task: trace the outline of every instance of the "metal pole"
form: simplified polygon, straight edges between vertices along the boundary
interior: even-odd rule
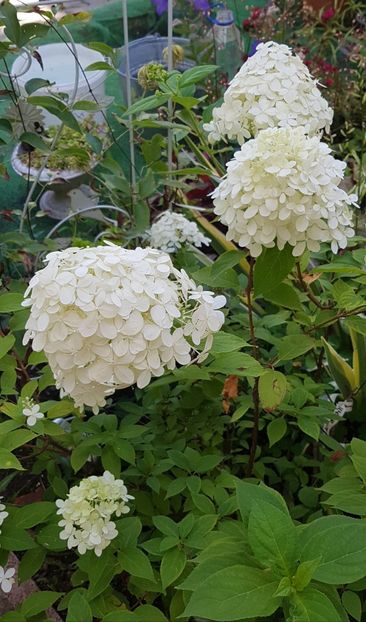
[[[131,83],[130,60],[128,43],[129,45],[128,21],[127,0],[122,0],[123,27],[124,39],[124,49],[126,61],[126,81],[127,103],[128,109],[132,104]],[[136,194],[136,177],[135,160],[134,139],[132,114],[128,116],[129,133],[130,153],[131,173],[132,199],[134,201]]]
[[[172,71],[173,67],[173,0],[168,0],[168,33],[167,31],[168,39],[168,71]],[[173,132],[172,128],[168,128],[168,143],[167,147],[168,159],[168,168],[170,174],[172,172],[173,164]],[[168,117],[169,121],[172,121],[173,111],[173,106],[170,98],[168,101]]]

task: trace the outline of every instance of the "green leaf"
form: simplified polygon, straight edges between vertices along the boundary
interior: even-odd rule
[[[180,81],[180,88],[182,88],[192,84],[194,84],[203,80],[209,75],[217,70],[217,65],[198,65],[200,66],[193,67],[185,71],[182,75]]]
[[[25,529],[31,528],[37,525],[46,521],[49,516],[53,515],[56,511],[56,507],[54,503],[44,501],[46,502],[39,502],[26,505],[18,509],[16,515],[16,521],[17,527]]]
[[[238,480],[236,483],[236,491],[239,508],[243,520],[246,524],[253,506],[257,502],[265,502],[272,505],[282,511],[285,515],[289,516],[288,510],[285,502],[281,495],[276,491],[261,483],[258,485],[256,484]]]
[[[286,433],[287,429],[287,425],[286,421],[284,417],[279,418],[275,419],[270,422],[267,427],[267,434],[269,441],[269,446],[272,447],[276,443],[281,440]]]
[[[25,89],[28,95],[30,95],[37,90],[42,88],[51,86],[53,84],[48,80],[47,80],[40,78],[32,78],[25,83]]]
[[[261,501],[255,501],[249,516],[248,531],[248,535],[249,543],[257,560],[262,564],[269,568],[276,566],[280,571],[290,577],[294,569],[297,539],[296,534],[296,529],[290,517],[282,511],[271,504]]]
[[[134,577],[140,577],[152,581],[154,580],[154,576],[151,564],[147,556],[139,548],[130,547],[122,550],[119,555],[120,567]]]
[[[366,522],[348,517],[333,515],[317,519],[305,527],[301,535],[302,550],[300,555],[301,561],[310,561],[321,557],[320,562],[314,573],[314,578],[327,584],[337,584],[350,583],[358,580],[366,575]]]
[[[292,247],[287,244],[281,252],[277,247],[271,248],[265,248],[261,254],[256,260],[254,271],[254,296],[264,295],[277,287],[291,271],[295,264],[296,259],[292,254]]]
[[[113,442],[113,447],[114,451],[121,459],[130,464],[135,464],[135,450],[132,444],[128,441],[124,439],[120,438],[116,438]]]
[[[201,583],[194,592],[184,612],[184,616],[202,617],[217,622],[228,622],[272,615],[279,608],[280,600],[273,597],[278,585],[278,581],[265,571],[250,567],[236,565],[218,571]]]
[[[24,470],[24,469],[18,459],[8,450],[1,448],[0,449],[0,469],[9,469]]]
[[[28,618],[36,615],[39,613],[43,612],[54,604],[57,599],[62,595],[58,592],[48,591],[44,591],[42,592],[35,592],[31,594],[27,598],[22,604],[20,609],[22,614]]]
[[[313,577],[314,573],[320,562],[320,558],[314,560],[302,562],[298,567],[294,576],[293,580],[293,584],[297,592],[302,592],[308,585]]]
[[[154,526],[162,533],[167,536],[179,536],[179,527],[173,520],[168,517],[164,516],[153,516],[153,522]]]
[[[297,418],[297,422],[300,429],[306,434],[315,440],[319,440],[320,428],[319,423],[314,419],[309,416],[300,414]]]
[[[173,584],[176,580],[182,573],[185,567],[186,563],[186,555],[184,551],[178,548],[174,548],[167,551],[163,556],[160,568],[160,573],[162,585],[164,591],[169,585]]]
[[[275,410],[283,400],[287,391],[287,384],[286,377],[280,372],[272,370],[267,370],[259,379],[259,385],[258,387],[260,400],[263,408],[270,410]]]
[[[292,286],[285,283],[281,283],[281,284],[262,295],[267,300],[287,309],[292,309],[297,310],[302,308],[301,302],[299,296],[297,292]]]
[[[25,552],[20,562],[19,567],[18,575],[21,582],[25,581],[32,578],[37,571],[42,567],[46,554],[45,548],[37,547],[38,548],[31,549]]]
[[[341,392],[344,399],[348,399],[355,387],[355,378],[353,369],[326,340],[322,336],[322,345],[324,346],[330,373],[337,384]]]
[[[0,313],[9,313],[23,309],[22,308],[21,304],[24,299],[23,294],[19,293],[8,293],[0,295]]]
[[[1,6],[1,16],[3,16],[3,21],[5,25],[5,34],[7,38],[21,48],[22,42],[21,29],[19,21],[17,15],[17,9],[9,2],[4,2]]]
[[[277,364],[281,361],[286,361],[294,359],[304,354],[313,348],[317,343],[311,338],[307,336],[301,334],[297,334],[284,337],[281,340],[278,347],[278,351]]]
[[[5,336],[0,338],[0,359],[6,355],[12,348],[15,342],[15,338],[12,334],[8,334]]]
[[[67,613],[66,622],[93,622],[93,616],[92,611],[89,604],[84,595],[76,591],[71,597],[68,605],[68,609]]]
[[[108,71],[114,71],[114,67],[108,63],[104,61],[98,61],[88,65],[85,69],[85,71],[95,71],[99,70]]]
[[[138,232],[143,232],[149,227],[150,223],[150,212],[149,207],[147,203],[143,201],[137,201],[134,207],[134,212],[135,222],[136,228]]]
[[[0,443],[3,449],[8,449],[6,450],[12,451],[17,448],[26,443],[36,438],[35,434],[29,430],[22,429],[18,429],[13,431],[8,432],[4,437],[0,436]]]
[[[305,591],[295,596],[295,605],[292,611],[292,615],[291,622],[342,622],[341,618],[331,601],[325,594],[313,588],[307,588]]]
[[[220,331],[214,335],[213,339],[213,343],[212,347],[210,351],[213,353],[223,353],[236,351],[241,349],[249,345],[245,340],[241,338],[236,335],[231,334]]]
[[[109,585],[116,571],[116,560],[112,553],[105,551],[102,554],[90,568],[88,572],[88,576],[90,582],[88,590],[88,599],[93,599],[104,591]]]
[[[228,353],[224,353],[216,355],[214,361],[207,366],[208,371],[214,371],[223,373],[226,375],[235,375],[243,377],[254,377],[259,376],[264,373],[263,367],[251,356],[247,354],[239,352],[232,352]]]
[[[162,94],[157,94],[159,95],[154,95],[144,98],[137,100],[130,108],[125,111],[124,116],[134,115],[151,109],[159,107],[168,101],[168,95]]]
[[[229,269],[239,264],[242,258],[242,252],[235,250],[231,250],[225,252],[219,256],[211,266],[211,273],[212,277],[218,277],[224,274]]]
[[[361,621],[362,613],[362,604],[359,595],[354,592],[350,591],[345,591],[342,595],[342,603],[348,614],[353,618],[359,622]]]

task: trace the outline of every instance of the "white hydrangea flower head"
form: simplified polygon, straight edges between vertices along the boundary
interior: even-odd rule
[[[39,420],[44,418],[44,414],[40,412],[40,406],[34,402],[31,398],[24,398],[22,401],[23,408],[22,413],[26,418],[26,424],[30,427],[34,426],[37,422]]]
[[[312,135],[324,129],[328,131],[333,118],[333,112],[319,90],[316,81],[311,75],[308,69],[299,56],[292,54],[292,50],[288,46],[271,41],[259,44],[254,55],[247,60],[233,79],[224,95],[224,101],[222,105],[213,109],[211,122],[203,125],[211,142],[228,139],[243,144],[244,140],[257,135],[260,130],[278,127],[303,127],[306,133]]]
[[[3,566],[0,566],[0,585],[1,589],[4,593],[8,593],[10,592],[15,581],[14,576],[16,571],[15,568],[9,568],[5,570]]]
[[[6,511],[6,507],[1,501],[3,498],[1,495],[0,500],[0,527],[4,522],[8,515],[8,512]],[[1,531],[0,529],[0,533],[1,535]]]
[[[210,346],[212,334],[220,329],[224,321],[224,314],[219,310],[226,302],[225,298],[202,290],[185,273],[174,268],[169,255],[152,248],[128,250],[112,245],[90,248],[72,248],[48,254],[46,267],[35,274],[25,295],[31,295],[22,305],[31,307],[23,343],[33,340],[32,346],[35,351],[44,350],[62,396],[70,395],[78,408],[90,406],[95,413],[106,404],[106,398],[116,390],[136,384],[140,388],[147,386],[152,378],[161,376],[166,369],[173,370],[177,364],[186,365],[191,362],[191,351],[207,351]]]
[[[168,253],[173,253],[183,246],[187,243],[199,248],[203,245],[209,245],[210,239],[203,234],[199,229],[196,223],[187,219],[184,215],[170,211],[165,211],[162,215],[158,217],[152,226],[149,233],[150,237],[150,243],[153,248],[160,249]]]
[[[83,554],[89,550],[93,550],[98,557],[103,551],[118,534],[115,523],[111,519],[113,515],[117,517],[128,513],[130,509],[127,503],[135,497],[129,495],[123,480],[115,478],[109,471],[105,471],[102,476],[91,476],[82,480],[78,485],[71,488],[65,500],[56,499],[57,513],[63,517],[58,524],[63,529],[60,534],[60,538],[67,541],[67,545],[69,549],[76,547],[79,553]]]
[[[306,249],[317,253],[322,242],[330,242],[333,253],[347,246],[347,239],[353,236],[351,204],[355,204],[356,195],[349,195],[339,187],[346,164],[334,158],[329,147],[316,136],[310,137],[306,135],[303,128],[264,129],[256,138],[246,142],[227,165],[227,173],[213,193],[215,212],[228,228],[227,238],[248,249],[253,258],[259,256],[263,249],[277,246],[281,251],[287,243],[293,247],[292,254],[299,257]]]

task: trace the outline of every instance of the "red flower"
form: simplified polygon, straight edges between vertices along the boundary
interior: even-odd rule
[[[243,29],[250,28],[252,24],[251,19],[247,18],[249,19],[244,19],[242,23],[242,25]]]
[[[323,12],[321,18],[323,22],[326,22],[333,18],[336,12],[334,8],[335,7],[327,7]]]
[[[327,87],[332,87],[334,85],[334,81],[333,79],[328,77],[328,78],[325,79],[324,82]]]

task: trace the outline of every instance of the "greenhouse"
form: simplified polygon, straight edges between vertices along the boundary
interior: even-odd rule
[[[0,622],[366,622],[366,7],[360,0],[1,0],[0,13]]]

